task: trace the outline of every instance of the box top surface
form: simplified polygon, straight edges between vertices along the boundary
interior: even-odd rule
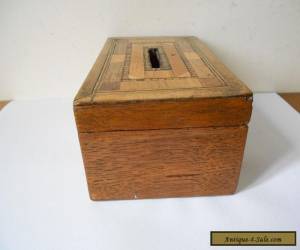
[[[74,105],[82,105],[106,103],[132,102],[152,100],[164,100],[225,97],[246,96],[251,96],[252,92],[232,73],[228,70],[198,38],[194,37],[125,37],[123,38],[109,38],[106,42],[94,65],[75,98]]]

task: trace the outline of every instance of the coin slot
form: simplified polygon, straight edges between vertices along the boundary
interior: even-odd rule
[[[158,48],[149,48],[148,51],[150,61],[152,69],[153,68],[160,68],[160,60],[159,60],[160,58]]]

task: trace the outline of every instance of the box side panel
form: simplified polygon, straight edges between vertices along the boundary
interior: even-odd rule
[[[222,98],[194,99],[182,101],[147,102],[107,105],[74,106],[74,111],[79,132],[95,132],[108,131],[131,130],[163,129],[176,128],[214,127],[221,126],[240,126],[248,123],[250,119],[252,108],[252,98],[242,97],[234,97],[230,98]]]
[[[230,194],[236,191],[247,132],[247,126],[233,127],[155,130],[141,131],[126,131],[94,133],[79,133],[89,190],[91,199],[96,200],[131,199],[193,196]]]

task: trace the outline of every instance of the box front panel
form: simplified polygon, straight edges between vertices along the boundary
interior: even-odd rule
[[[175,197],[230,194],[235,192],[237,185],[247,132],[247,125],[237,127],[200,128],[186,129],[174,129],[139,131],[123,131],[92,133],[79,133],[91,200],[129,199]]]

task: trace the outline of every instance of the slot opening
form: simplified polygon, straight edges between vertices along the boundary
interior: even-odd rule
[[[150,61],[152,69],[153,68],[160,68],[160,63],[159,56],[160,58],[158,48],[149,48],[148,51]]]

